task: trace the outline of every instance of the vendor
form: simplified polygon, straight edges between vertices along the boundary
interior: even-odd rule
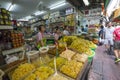
[[[70,35],[68,26],[65,26],[64,28],[63,35],[65,36],[69,36]]]
[[[44,36],[45,28],[44,26],[39,26],[38,30],[39,29],[38,35],[37,33],[37,48],[39,49],[41,47],[45,46],[45,40]]]
[[[57,26],[55,29],[54,38],[57,43],[58,43],[58,41],[61,37],[62,35],[59,28]]]

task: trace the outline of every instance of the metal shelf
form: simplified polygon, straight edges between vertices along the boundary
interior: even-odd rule
[[[23,45],[22,47],[17,48],[8,50],[2,51],[2,54],[5,55],[11,54],[14,53],[21,51],[25,50],[24,49]]]
[[[11,26],[4,25],[0,25],[0,29],[13,29],[13,27]]]

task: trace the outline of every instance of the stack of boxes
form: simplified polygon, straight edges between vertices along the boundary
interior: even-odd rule
[[[10,12],[7,10],[3,8],[0,8],[0,25],[10,25],[8,26],[12,25],[12,22],[10,18],[12,18],[10,16]]]
[[[12,32],[11,33],[11,39],[13,47],[14,48],[20,47],[24,45],[23,33],[22,35],[22,33]]]

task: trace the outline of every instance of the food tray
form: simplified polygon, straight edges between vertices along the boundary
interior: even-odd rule
[[[68,55],[68,52],[63,53],[65,52],[62,52],[60,55],[60,57],[66,58],[68,60],[72,60],[72,58],[76,53],[76,52],[70,49],[67,49],[73,54],[69,55],[71,54]],[[67,56],[65,56],[63,55],[67,54]],[[67,50],[66,49],[66,51],[67,51]]]
[[[12,80],[12,77],[15,70],[18,69],[19,66],[23,64],[26,64],[27,62],[23,63],[22,63],[17,66],[15,66],[17,67],[12,70],[10,70],[12,71],[8,73],[8,75],[10,79],[11,80]],[[33,70],[29,70],[26,74],[22,74],[24,75],[20,77],[19,80],[24,80],[24,78],[30,74],[35,71],[35,69],[31,69]]]
[[[87,59],[83,66],[81,70],[79,72],[76,78],[75,79],[66,74],[64,74],[64,73],[60,71],[61,73],[69,77],[74,80],[81,80],[83,75],[84,75],[84,73],[88,63],[88,61]]]
[[[89,57],[85,54],[81,54],[77,53],[72,57],[72,60],[77,60],[79,62],[85,63],[88,58]],[[74,58],[77,56],[78,58]],[[79,55],[80,57],[78,57]]]
[[[67,76],[63,74],[58,71],[57,72],[58,74],[68,79],[69,80],[75,80],[73,79],[72,78]],[[50,76],[47,80],[51,80],[52,76],[54,76],[54,74]]]
[[[81,80],[83,75],[84,75],[84,73],[87,67],[88,61],[87,59],[86,62],[85,62],[83,67],[79,73],[76,79],[74,80]]]
[[[51,61],[52,62],[53,61],[53,65],[54,65],[54,58],[53,58],[49,61],[49,63],[46,65],[54,69],[54,68],[49,65]],[[61,67],[66,63],[62,63],[59,67],[57,67],[57,70],[59,70],[59,72]],[[60,57],[66,60],[66,61],[69,61],[66,58]],[[57,61],[56,61],[57,62]],[[57,64],[57,63],[56,64]]]
[[[24,60],[19,60],[9,64],[4,65],[0,67],[5,73],[6,74],[7,74],[10,79],[11,80],[12,80],[11,77],[13,72],[19,65],[27,62],[27,61],[26,57]]]
[[[34,70],[30,72],[21,79],[19,80],[25,80],[25,78],[26,78],[32,74],[37,70],[37,68],[35,69]],[[48,67],[50,66],[43,65],[41,66],[40,67],[46,66],[47,67]],[[54,69],[50,67],[53,71]],[[48,78],[52,75],[54,74],[51,74]]]

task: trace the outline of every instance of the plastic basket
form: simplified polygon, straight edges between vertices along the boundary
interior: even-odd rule
[[[91,48],[91,50],[95,51],[97,49],[95,48]]]
[[[4,80],[2,78],[4,74],[4,73],[0,68],[0,80]]]
[[[92,55],[88,56],[88,62],[90,63],[95,55],[95,53],[92,49]]]

